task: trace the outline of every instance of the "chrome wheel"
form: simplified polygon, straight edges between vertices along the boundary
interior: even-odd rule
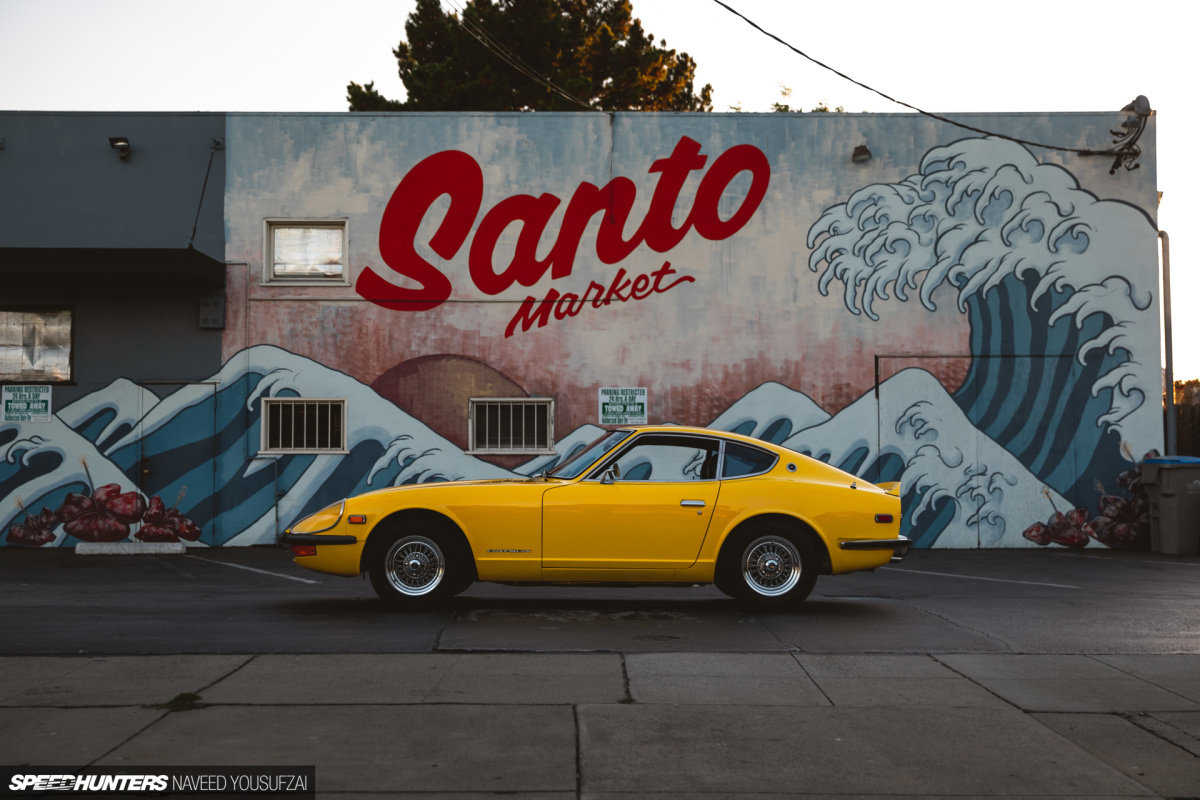
[[[776,597],[786,594],[795,588],[800,581],[802,572],[802,561],[798,549],[789,539],[776,535],[768,535],[754,540],[744,549],[741,561],[741,574],[745,585],[756,594],[765,597]]]
[[[434,591],[442,581],[445,574],[446,563],[444,555],[438,544],[426,537],[413,535],[401,538],[392,544],[384,559],[384,574],[389,586],[402,595],[413,597],[424,596]]]

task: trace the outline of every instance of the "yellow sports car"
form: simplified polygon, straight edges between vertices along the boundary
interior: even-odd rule
[[[774,604],[799,603],[810,593],[818,575],[870,570],[902,557],[911,542],[900,534],[899,484],[873,485],[810,457],[750,437],[700,428],[649,426],[609,431],[560,465],[534,478],[434,483],[388,488],[345,499],[299,521],[279,537],[303,567],[346,577],[368,572],[374,589],[384,600],[407,605],[433,602],[459,593],[476,580],[520,584],[581,584],[690,585],[711,583],[735,598]]]

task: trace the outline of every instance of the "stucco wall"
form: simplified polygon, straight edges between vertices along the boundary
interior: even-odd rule
[[[227,117],[225,207],[228,321],[213,385],[179,391],[139,416],[140,430],[155,433],[99,448],[117,472],[129,473],[135,446],[168,466],[145,492],[170,497],[190,486],[184,505],[210,544],[268,542],[280,526],[332,499],[392,483],[530,473],[568,454],[596,431],[598,387],[648,387],[650,421],[713,425],[779,441],[874,481],[904,481],[906,532],[922,546],[1136,545],[1113,516],[1139,513],[1126,479],[1138,458],[1161,445],[1154,119],[1141,140],[1140,169],[1109,172],[1113,160],[1033,148],[914,115],[232,114]],[[480,384],[555,398],[557,454],[517,465],[488,463],[465,454],[448,429],[467,422],[463,396]],[[263,286],[264,219],[345,219],[349,238],[347,286]],[[276,395],[348,398],[348,456],[257,456],[261,398]],[[1102,150],[1121,119],[1111,114],[965,115],[965,123],[1010,137]],[[194,490],[204,463],[213,465],[197,498]],[[869,161],[850,160],[857,145],[870,147]]]

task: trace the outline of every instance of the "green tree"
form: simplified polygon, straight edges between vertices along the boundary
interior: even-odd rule
[[[781,113],[804,113],[802,108],[791,108],[789,104],[785,102],[777,102],[772,104],[772,112]],[[809,112],[811,113],[830,113],[827,101],[823,100]],[[780,84],[780,91],[781,99],[786,101],[790,98],[792,91],[790,88]],[[844,107],[839,105],[833,110],[839,113],[844,113]]]
[[[633,18],[630,0],[468,0],[461,16],[444,12],[438,0],[420,0],[405,24],[406,38],[393,51],[408,98],[403,102],[384,98],[371,83],[347,85],[350,111],[494,111],[517,110],[556,111],[580,109],[650,111],[712,111],[712,86],[707,84],[697,93],[694,88],[695,63],[688,54],[667,49],[665,39],[656,45],[652,34],[645,33],[639,20]],[[546,86],[542,78],[562,91]]]

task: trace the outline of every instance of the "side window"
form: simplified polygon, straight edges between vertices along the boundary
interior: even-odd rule
[[[735,442],[726,442],[722,478],[732,478],[763,473],[772,468],[777,460],[777,456],[769,452]]]
[[[606,462],[604,469],[617,465],[621,474],[620,481],[677,482],[712,480],[716,478],[716,469],[720,443],[700,438],[658,434],[640,436],[632,446],[613,460]]]

